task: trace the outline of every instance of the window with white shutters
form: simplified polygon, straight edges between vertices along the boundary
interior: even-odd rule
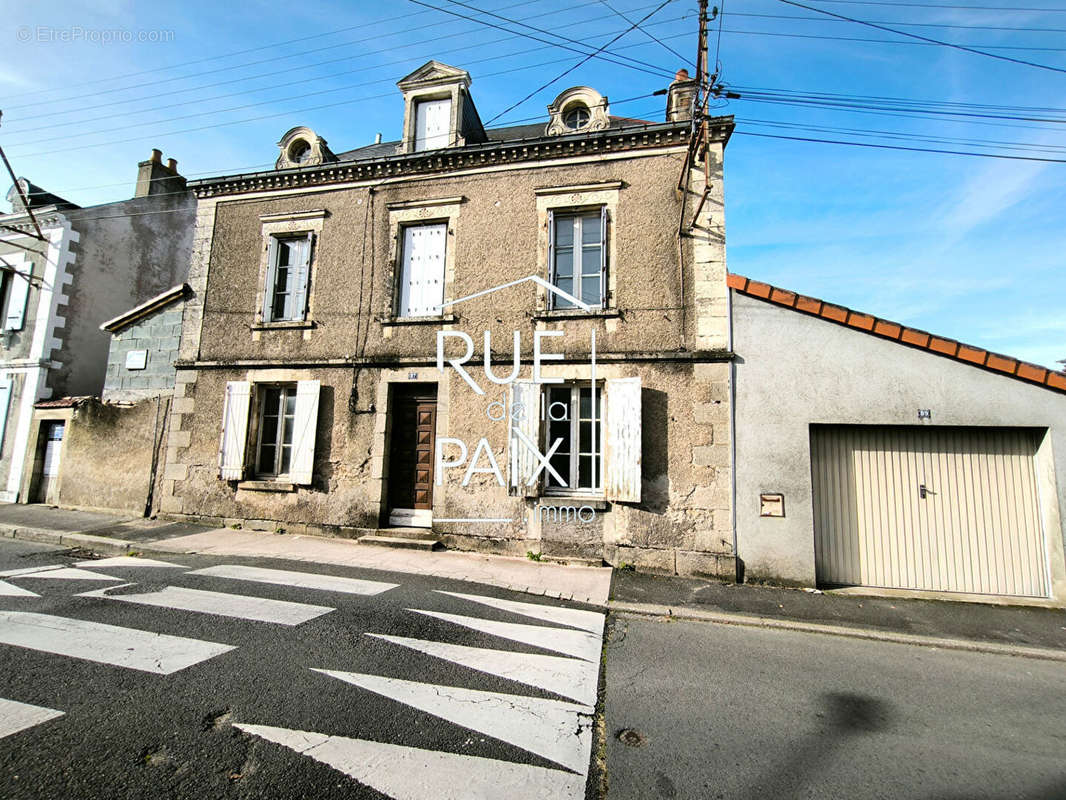
[[[442,99],[421,101],[416,104],[415,151],[430,150],[448,147],[450,143],[451,107],[451,99]]]
[[[538,472],[539,462],[538,453],[540,446],[539,424],[540,414],[540,386],[529,380],[515,380],[510,384],[508,402],[508,418],[510,426],[508,441],[508,478],[509,494],[533,498],[541,492]]]
[[[231,381],[227,383],[223,409],[222,427],[219,452],[219,468],[220,478],[224,480],[243,480],[251,391],[251,383],[246,381]]]
[[[594,392],[588,382],[569,385],[546,386],[544,414],[546,431],[544,453],[554,450],[549,462],[553,469],[545,474],[545,491],[549,494],[598,493],[602,491],[603,446],[602,427],[603,415],[601,390],[598,386]]]
[[[398,317],[440,316],[444,296],[447,223],[406,226],[402,231],[401,264],[398,302],[396,312]]]
[[[306,319],[309,276],[313,234],[307,233],[299,236],[271,237],[269,242],[268,267],[263,313],[263,322],[288,321],[301,321]]]
[[[29,295],[30,282],[29,277],[32,272],[32,264],[28,263],[13,265],[14,271],[6,275],[6,311],[4,319],[4,330],[22,330],[25,323],[25,316]]]
[[[4,378],[0,380],[0,455],[3,455],[3,445],[6,427],[8,413],[12,391],[12,384],[9,378]]]
[[[606,244],[606,207],[576,212],[549,211],[550,236],[549,241],[551,282],[558,288],[589,306],[598,308],[605,306]],[[575,304],[556,293],[551,293],[551,307],[559,309],[576,308]]]

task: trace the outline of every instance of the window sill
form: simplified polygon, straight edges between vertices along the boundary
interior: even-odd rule
[[[602,496],[574,494],[545,494],[537,498],[537,506],[555,506],[563,503],[572,505],[577,503],[581,506],[586,506],[598,511],[608,510],[609,504]]]
[[[587,312],[579,309],[539,310],[531,314],[531,318],[535,320],[558,320],[600,318],[619,318],[623,315],[619,309],[594,309]]]
[[[458,317],[452,313],[447,315],[418,317],[408,317],[382,316],[378,318],[378,322],[383,326],[404,325],[433,324],[450,324],[458,321]]]
[[[251,326],[251,330],[255,331],[272,330],[297,329],[312,329],[316,327],[316,322],[309,320],[294,320],[291,321],[259,322]]]
[[[267,492],[294,492],[296,488],[295,484],[289,482],[276,480],[246,480],[237,482],[237,489],[241,490]]]

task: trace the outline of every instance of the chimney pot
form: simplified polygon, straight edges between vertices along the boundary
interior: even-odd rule
[[[375,140],[375,144],[380,144],[382,140],[382,135],[380,132],[376,134]]]
[[[151,152],[150,161],[160,163],[162,156],[162,151],[158,149],[153,148]]]
[[[675,76],[675,81],[687,81],[691,79],[691,78],[686,68],[680,68],[677,72]]]
[[[176,159],[171,158],[167,160],[166,167],[171,171],[176,172],[177,164],[178,163]]]

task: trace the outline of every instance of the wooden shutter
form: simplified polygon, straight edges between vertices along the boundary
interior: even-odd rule
[[[600,259],[600,307],[605,309],[608,308],[606,270],[607,272],[607,251],[608,247],[607,238],[608,221],[607,214],[607,206],[601,207],[600,232],[600,244],[601,248]]]
[[[320,388],[320,380],[304,380],[298,382],[297,387],[294,424],[293,450],[289,476],[292,483],[307,485],[312,483]]]
[[[639,377],[611,379],[606,381],[607,392],[605,416],[606,436],[606,484],[605,491],[607,499],[626,502],[641,502],[641,381]]]
[[[451,99],[439,99],[419,102],[416,108],[416,135],[415,150],[428,150],[448,147],[450,142],[449,132],[451,121]]]
[[[508,409],[510,424],[508,443],[508,452],[509,494],[518,496],[535,497],[540,494],[539,480],[530,485],[530,479],[536,472],[540,462],[537,456],[529,446],[520,439],[519,432],[535,447],[539,448],[540,444],[539,422],[540,416],[540,386],[530,380],[516,380],[510,384]]]
[[[6,428],[6,423],[12,390],[12,382],[8,379],[4,379],[0,381],[0,454],[2,454],[3,444]]]
[[[223,419],[219,455],[220,478],[224,480],[239,480],[244,477],[245,455],[247,447],[247,435],[251,393],[251,383],[246,381],[232,381],[227,383],[223,412]]]
[[[268,236],[266,248],[267,256],[267,264],[262,311],[262,322],[269,322],[273,320],[272,311],[274,290],[276,278],[276,271],[278,256],[278,239],[273,236]]]
[[[441,312],[440,305],[443,301],[447,223],[410,226],[404,229],[400,305],[397,313],[403,317],[439,316]]]
[[[32,265],[28,263],[16,265],[9,277],[10,286],[7,313],[4,326],[5,330],[20,330],[24,327],[25,313],[27,305],[30,285],[29,277],[32,272]]]
[[[292,313],[289,317],[293,320],[302,320],[306,319],[311,253],[314,240],[314,233],[308,233],[306,238],[301,244],[300,257],[296,266],[292,267],[294,284],[292,289],[291,304]]]

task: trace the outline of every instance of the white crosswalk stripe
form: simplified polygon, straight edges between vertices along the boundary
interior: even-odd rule
[[[239,565],[221,565],[192,571],[189,574],[256,582],[310,589],[362,595],[375,595],[396,587],[400,584],[380,582],[304,572],[261,568]]]
[[[22,579],[33,578],[37,579],[64,580],[107,581],[117,581],[122,580],[109,575],[101,574],[82,569],[70,567],[60,567],[28,572],[13,576]]]
[[[26,589],[4,581],[0,581],[0,596],[40,597],[40,595]]]
[[[568,608],[513,601],[491,597],[466,594],[437,590],[438,593],[478,603],[513,613],[554,623],[582,629],[598,636],[602,635],[605,618],[602,613]]]
[[[601,642],[601,637],[582,631],[497,621],[427,610],[408,609],[415,612],[450,622],[495,636],[595,662],[599,661]]]
[[[591,708],[567,702],[430,684],[363,674],[326,670],[314,670],[421,710],[445,720],[482,733],[542,756],[547,759],[575,771],[583,771],[591,753]]]
[[[588,706],[596,706],[598,667],[583,660],[556,656],[538,655],[482,648],[382,634],[367,634],[462,666],[545,690]]]
[[[65,656],[152,673],[167,675],[234,649],[232,646],[206,641],[49,615],[24,612],[0,611],[0,643]]]
[[[0,739],[64,715],[64,712],[52,709],[0,698]]]
[[[298,625],[335,610],[329,607],[257,597],[169,586],[158,591],[132,594],[105,594],[110,591],[136,584],[123,584],[123,586],[85,592],[77,596],[99,598],[186,611],[292,626]]]
[[[322,734],[260,725],[236,724],[236,728],[286,747],[343,772],[361,783],[395,800],[500,800],[579,800],[585,796],[585,775],[504,761]]]
[[[188,569],[182,565],[145,558],[128,556],[118,556],[103,559],[82,561],[74,565],[78,567],[92,567],[96,568],[115,567],[137,567],[160,568],[171,568]]]

